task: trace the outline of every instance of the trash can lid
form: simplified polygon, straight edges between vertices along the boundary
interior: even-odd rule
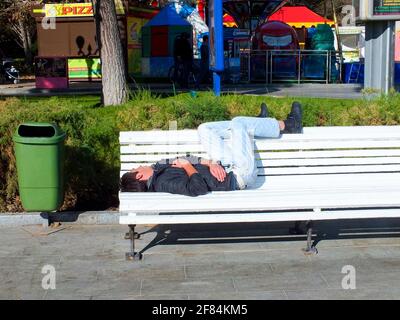
[[[26,122],[21,124],[17,127],[16,131],[13,137],[14,142],[20,143],[31,144],[53,144],[58,143],[65,140],[66,134],[59,126],[53,123],[31,122]]]

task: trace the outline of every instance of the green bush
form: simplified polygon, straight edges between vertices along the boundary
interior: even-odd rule
[[[120,131],[135,130],[168,129],[169,121],[177,120],[178,128],[195,128],[201,123],[208,121],[226,120],[239,115],[256,115],[259,111],[259,104],[264,101],[268,104],[271,115],[279,119],[285,118],[290,109],[293,98],[278,98],[258,96],[226,95],[219,98],[210,93],[201,93],[196,97],[192,97],[188,94],[166,97],[156,96],[147,91],[137,91],[126,105],[115,107],[97,108],[98,97],[12,98],[0,99],[0,211],[23,211],[19,200],[12,137],[18,124],[27,121],[55,122],[67,132],[66,149],[66,196],[62,210],[100,210],[118,207],[119,153],[119,145],[118,136]],[[400,94],[392,93],[390,95],[371,99],[350,100],[303,98],[295,99],[302,103],[304,110],[304,126],[378,125],[400,125]]]

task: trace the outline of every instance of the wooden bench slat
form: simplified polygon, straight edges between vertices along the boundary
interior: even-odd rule
[[[331,186],[338,189],[343,188],[357,188],[366,185],[373,185],[377,186],[381,185],[386,186],[390,189],[391,188],[400,187],[400,173],[361,173],[359,174],[342,174],[320,175],[310,175],[304,176],[300,175],[288,176],[259,176],[254,186],[254,189],[264,189],[268,190],[275,189],[285,190],[289,188],[300,188],[298,189],[313,188],[319,189],[327,185]]]
[[[263,197],[267,193],[269,197],[283,197],[286,195],[300,194],[304,197],[314,197],[316,193],[339,193],[352,194],[355,188],[348,186],[312,186],[305,186],[301,189],[292,187],[274,187],[266,189],[247,189],[246,192],[235,191],[215,192],[212,196],[209,194],[201,196],[204,202],[208,200],[215,201],[218,199],[222,201],[237,201],[237,197],[242,197],[241,200],[248,198],[254,199],[257,201],[263,201]],[[154,201],[155,193],[121,193],[120,196],[122,200],[142,201],[149,202]],[[355,193],[378,192],[383,192],[387,189],[387,185],[378,185],[376,186],[368,186],[358,187],[358,191]],[[174,201],[179,202],[182,200],[182,195],[177,194],[161,193],[157,193],[157,201],[163,201],[167,199],[172,202]],[[147,208],[142,204],[137,204],[135,206],[144,210]],[[395,184],[389,184],[388,187],[395,188]],[[176,208],[176,212],[180,212],[180,208]]]
[[[352,148],[356,149],[367,148],[400,148],[400,140],[348,140],[340,141],[342,140],[310,141],[289,141],[277,143],[278,142],[271,139],[268,142],[264,140],[257,140],[255,143],[255,151],[288,150],[301,150],[334,149],[348,149]],[[204,148],[199,144],[181,145],[172,144],[168,145],[156,144],[158,145],[131,145],[121,146],[120,150],[121,154],[142,154],[151,153],[155,154],[162,153],[184,153],[205,152]]]
[[[270,159],[256,160],[257,166],[267,168],[271,167],[294,166],[317,166],[340,165],[358,165],[377,164],[375,165],[383,164],[381,165],[390,164],[400,164],[400,157],[368,157],[358,158],[352,157],[350,158],[328,158],[306,159]],[[124,170],[128,170],[146,161],[152,161],[156,162],[165,157],[160,158],[155,155],[147,157],[143,155],[144,156],[139,157],[135,157],[133,161],[132,158],[121,157],[121,161],[122,163],[121,168]],[[201,156],[199,153],[194,156]],[[185,156],[183,155],[175,155],[178,156]]]
[[[257,156],[261,159],[293,159],[332,158],[355,157],[381,157],[400,156],[400,149],[362,149],[360,150],[329,150],[317,151],[303,150],[299,151],[295,150],[286,152],[287,151],[273,152],[256,152],[256,156]]]
[[[272,167],[260,168],[258,175],[287,175],[310,174],[317,174],[326,173],[330,174],[337,173],[345,173],[378,172],[400,172],[400,165],[396,164],[378,165],[367,164],[363,165],[347,165],[339,166],[335,165],[327,166],[319,166],[279,167]],[[121,171],[128,171],[137,166],[133,165],[130,163],[121,163]],[[148,165],[144,163],[138,165]]]
[[[167,143],[168,141],[172,141],[180,143],[198,142],[198,135],[197,130],[189,129],[183,130],[160,130],[138,131],[121,131],[119,137],[120,135],[120,144],[125,144],[134,143],[139,144],[144,143],[151,144],[161,142]]]
[[[400,148],[400,140],[329,140],[307,141],[288,141],[280,143],[274,141],[271,143],[264,140],[257,140],[255,144],[255,150],[261,151],[276,150],[295,150],[330,149],[347,149],[352,148],[356,149],[367,148]]]
[[[156,162],[165,159],[179,157],[186,156],[186,153],[169,153],[167,154],[150,154],[128,155],[121,155],[121,162],[131,163],[136,162],[141,162],[145,161],[150,162]],[[208,155],[205,153],[191,153],[192,156],[205,157]]]
[[[373,210],[341,210],[317,212],[268,212],[230,214],[199,214],[163,215],[154,216],[144,215],[128,215],[120,217],[120,224],[169,224],[208,223],[225,223],[244,222],[248,223],[255,222],[269,222],[290,221],[325,220],[348,219],[383,218],[400,217],[400,209],[375,209]]]
[[[347,173],[356,173],[379,172],[400,172],[400,165],[363,165],[361,166],[355,165],[351,166],[329,166],[307,167],[291,167],[273,168],[269,167],[264,169],[260,168],[258,175],[293,175],[324,174]]]
[[[363,150],[336,150],[312,151],[268,152],[256,152],[256,158],[261,159],[298,159],[331,158],[361,157],[389,157],[400,156],[400,149],[365,149]],[[156,154],[121,154],[121,162],[133,162],[154,161],[154,162],[171,157],[182,156],[186,155],[186,153],[169,153],[163,154],[160,153]],[[193,156],[207,157],[206,152],[192,153]]]
[[[289,135],[291,134],[282,135],[282,140],[293,140],[301,138],[313,139],[320,138],[346,138],[353,137],[353,139],[376,138],[400,138],[400,130],[399,126],[351,126],[347,127],[304,127],[302,135]],[[120,132],[120,144],[127,144],[131,143],[140,144],[145,143],[149,144],[166,143],[172,141],[180,143],[197,142],[198,138],[197,130],[151,130],[147,131],[125,131]]]
[[[369,165],[373,164],[377,165],[394,164],[400,164],[400,157],[372,157],[368,158],[330,158],[308,159],[272,159],[256,160],[259,167],[263,167],[267,168],[271,167],[292,166],[320,166],[343,165]]]
[[[303,150],[299,151],[295,150],[286,152],[287,151],[273,152],[256,152],[256,155],[261,159],[290,159],[297,158],[295,159],[320,158],[332,158],[355,157],[379,157],[400,156],[400,149],[363,149],[361,150],[331,150],[315,151]]]
[[[398,190],[392,190],[372,188],[365,190],[342,191],[328,190],[314,190],[286,192],[264,192],[261,196],[259,192],[246,192],[236,191],[212,193],[208,195],[192,198],[183,196],[179,201],[179,206],[176,200],[168,197],[161,200],[150,198],[147,201],[139,198],[135,199],[134,195],[125,199],[121,193],[121,200],[120,211],[129,211],[138,213],[173,212],[202,212],[219,211],[223,212],[236,211],[289,210],[295,210],[321,208],[339,208],[358,207],[362,208],[381,207],[400,207],[400,199]]]
[[[204,148],[200,144],[180,145],[170,145],[165,144],[161,145],[143,145],[139,146],[135,145],[120,146],[120,154],[158,154],[160,153],[162,154],[175,153],[177,152],[184,153],[205,152]]]

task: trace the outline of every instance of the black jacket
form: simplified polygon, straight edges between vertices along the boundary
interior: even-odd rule
[[[156,192],[166,192],[176,194],[180,194],[194,197],[208,193],[210,191],[230,191],[236,189],[235,178],[232,172],[228,173],[224,181],[220,182],[214,177],[210,173],[209,167],[200,164],[200,158],[194,157],[183,157],[190,161],[198,173],[194,173],[190,178],[186,173],[184,169],[171,167],[172,162],[177,159],[166,159],[156,163],[153,167],[154,172],[149,184],[149,191]]]
[[[184,61],[192,61],[193,59],[193,55],[191,43],[186,39],[180,37],[175,40],[174,45],[174,58],[180,57]]]
[[[209,47],[208,43],[202,45],[200,50],[201,54],[201,64],[208,67],[209,65]]]

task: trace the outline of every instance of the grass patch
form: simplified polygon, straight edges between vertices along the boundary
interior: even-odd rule
[[[132,98],[125,106],[97,108],[98,97],[94,96],[35,98],[12,98],[0,99],[0,211],[23,211],[19,199],[12,136],[19,123],[27,121],[54,122],[67,132],[66,149],[66,196],[62,210],[102,210],[118,206],[119,155],[119,131],[135,130],[168,129],[169,121],[177,121],[178,129],[195,128],[200,124],[207,121],[227,120],[239,115],[252,116],[258,114],[260,102],[266,102],[272,117],[282,119],[286,117],[294,100],[301,102],[304,109],[304,126],[384,125],[400,125],[400,94],[396,93],[372,99],[351,100],[308,98],[277,98],[261,96],[250,96],[229,94],[219,98],[210,93],[199,93],[197,97],[193,97],[188,94],[181,94],[176,96],[164,97],[152,94],[148,91],[139,91],[134,93]]]

